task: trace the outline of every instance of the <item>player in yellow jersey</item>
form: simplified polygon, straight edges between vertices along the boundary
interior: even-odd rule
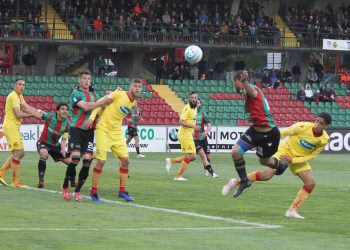
[[[122,91],[118,89],[104,98],[111,100],[111,103],[106,106],[99,117],[96,129],[96,155],[97,163],[93,170],[92,182],[92,186],[90,194],[93,202],[99,202],[100,200],[97,193],[99,178],[102,172],[103,167],[107,158],[107,151],[111,150],[115,158],[118,158],[120,162],[120,167],[119,171],[120,179],[119,197],[123,198],[127,201],[132,201],[135,199],[126,192],[126,185],[128,180],[129,162],[129,155],[126,142],[122,130],[122,122],[124,118],[131,110],[134,105],[134,101],[140,96],[142,89],[142,82],[138,79],[134,79],[131,83],[128,91]],[[95,109],[85,124],[87,127],[94,122],[97,113],[102,110],[99,109]],[[100,99],[97,103],[101,101]]]
[[[8,95],[6,99],[5,110],[5,116],[3,125],[3,129],[8,145],[10,151],[12,151],[12,155],[7,159],[0,169],[0,183],[7,186],[5,178],[5,173],[11,166],[13,173],[13,180],[11,185],[15,187],[24,187],[26,186],[19,181],[20,171],[20,160],[25,156],[23,141],[20,132],[21,119],[24,118],[31,117],[34,115],[25,113],[25,109],[34,109],[28,105],[27,105],[23,97],[23,93],[25,88],[25,81],[21,79],[16,79],[14,86],[14,90]]]
[[[184,155],[180,157],[174,158],[166,158],[166,168],[167,172],[170,172],[171,164],[174,163],[181,163],[181,165],[174,179],[174,180],[179,181],[184,181],[188,180],[182,176],[190,162],[196,160],[196,149],[195,144],[193,138],[193,133],[196,129],[197,132],[200,128],[200,127],[196,125],[197,106],[197,102],[198,98],[197,93],[193,91],[189,93],[189,102],[183,109],[181,113],[179,124],[180,124],[180,129],[178,133],[178,139],[181,145],[181,150]]]
[[[299,122],[288,128],[281,130],[281,138],[288,137],[279,147],[277,152],[272,156],[275,158],[288,163],[290,169],[293,174],[298,176],[304,183],[303,187],[298,192],[297,196],[292,204],[285,214],[286,217],[291,217],[300,219],[304,219],[304,217],[298,214],[298,208],[310,195],[316,184],[316,183],[313,177],[309,161],[315,158],[324,148],[329,141],[329,136],[325,130],[328,128],[332,121],[331,115],[325,112],[321,112],[314,123],[306,122]],[[262,172],[253,172],[248,175],[249,181],[266,181],[271,179],[275,175],[279,175],[283,174],[284,170],[277,170],[268,167]],[[240,183],[240,179],[232,179],[222,188],[222,195],[227,195],[229,191]]]

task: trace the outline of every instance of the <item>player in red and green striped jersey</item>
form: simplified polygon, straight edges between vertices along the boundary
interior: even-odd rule
[[[196,125],[201,128],[197,131],[194,131],[193,137],[194,139],[197,154],[201,157],[204,169],[205,169],[207,175],[208,171],[212,176],[214,178],[218,178],[218,176],[214,171],[212,167],[210,162],[211,158],[210,149],[207,138],[208,133],[211,131],[211,126],[208,115],[207,114],[202,108],[202,104],[201,99],[198,98],[197,103],[197,114],[195,118],[197,124]]]
[[[136,102],[133,108],[132,108],[130,113],[126,116],[126,119],[128,123],[127,133],[128,137],[126,141],[126,142],[128,145],[133,138],[134,138],[135,142],[135,147],[137,155],[137,158],[144,158],[145,156],[140,153],[140,139],[138,133],[137,125],[140,120],[142,119],[141,117],[141,113],[138,107],[137,103]]]
[[[43,130],[39,139],[37,143],[37,149],[39,153],[40,157],[38,164],[38,168],[39,178],[38,188],[44,188],[44,179],[46,168],[46,160],[48,159],[48,155],[52,155],[51,156],[55,162],[61,161],[67,165],[70,163],[69,154],[66,154],[66,148],[68,136],[70,125],[70,123],[67,117],[68,113],[68,104],[64,103],[60,103],[56,109],[56,113],[42,113],[40,118],[46,121]],[[62,136],[61,144],[59,141]]]
[[[68,150],[71,154],[71,163],[68,165],[64,181],[62,187],[62,192],[63,198],[68,202],[71,198],[68,188],[69,182],[75,175],[76,167],[83,157],[83,165],[80,171],[77,185],[74,192],[75,200],[79,202],[83,201],[80,191],[86,180],[89,174],[89,169],[91,164],[92,158],[94,135],[95,123],[94,125],[86,129],[83,125],[84,121],[88,119],[92,110],[98,107],[109,103],[109,99],[105,98],[96,104],[99,97],[94,91],[90,90],[91,82],[91,77],[89,72],[85,71],[80,73],[78,80],[79,84],[79,88],[73,91],[70,98],[72,104],[73,112],[72,122],[69,133],[69,137]]]

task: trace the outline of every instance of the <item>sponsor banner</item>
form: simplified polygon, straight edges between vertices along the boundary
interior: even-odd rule
[[[324,151],[327,153],[349,153],[350,151],[350,129],[329,129],[327,131],[330,137],[330,141],[326,146]]]
[[[341,40],[327,39],[323,39],[323,49],[325,50],[329,50],[346,51],[350,51],[350,40]]]
[[[217,152],[230,152],[239,139],[244,133],[248,128],[249,127],[218,127],[217,134],[217,145],[216,143]]]
[[[181,147],[177,137],[179,127],[168,127],[167,140],[168,143],[167,148],[170,152],[181,152]],[[208,143],[210,148],[212,152],[216,152],[216,134],[217,129],[216,127],[212,127],[211,131],[208,135]]]
[[[38,136],[38,125],[21,125],[20,129],[20,133],[22,137],[25,151],[36,151],[36,143],[39,137]],[[0,151],[7,151],[9,150],[7,142],[4,134],[2,129],[2,125],[0,125]]]
[[[140,151],[141,153],[146,152],[165,152],[166,150],[166,140],[167,138],[166,133],[167,127],[157,126],[138,126],[138,133],[140,140]],[[134,139],[132,139],[128,146],[129,152],[135,152],[135,143]],[[123,133],[125,136],[126,139],[127,137],[127,126],[123,126]]]

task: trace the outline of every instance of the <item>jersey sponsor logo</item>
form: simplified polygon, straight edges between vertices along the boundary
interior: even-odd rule
[[[130,113],[130,109],[124,106],[121,106],[120,108],[121,112],[125,114],[126,115]]]
[[[300,145],[305,148],[308,149],[313,149],[317,146],[315,145],[310,143],[304,140],[300,140]]]

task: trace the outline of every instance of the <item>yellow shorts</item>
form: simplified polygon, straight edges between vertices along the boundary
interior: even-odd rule
[[[291,172],[295,175],[303,171],[310,170],[311,170],[311,167],[308,162],[304,162],[304,163],[293,164],[289,164],[289,168]],[[278,160],[281,155],[290,155],[279,149],[273,156],[274,157]]]
[[[182,153],[187,154],[196,153],[196,149],[193,139],[180,139],[179,137],[179,143],[180,141]]]
[[[102,130],[98,129],[97,128],[95,133],[96,137],[96,159],[102,160],[106,160],[107,158],[107,154],[108,150],[111,150],[115,158],[125,158],[129,157],[128,149],[125,140],[123,136],[119,139],[113,138],[106,132]]]
[[[9,149],[10,151],[19,150],[23,150],[24,146],[23,145],[23,140],[18,129],[14,128],[11,128],[3,127],[3,131],[5,135]]]

